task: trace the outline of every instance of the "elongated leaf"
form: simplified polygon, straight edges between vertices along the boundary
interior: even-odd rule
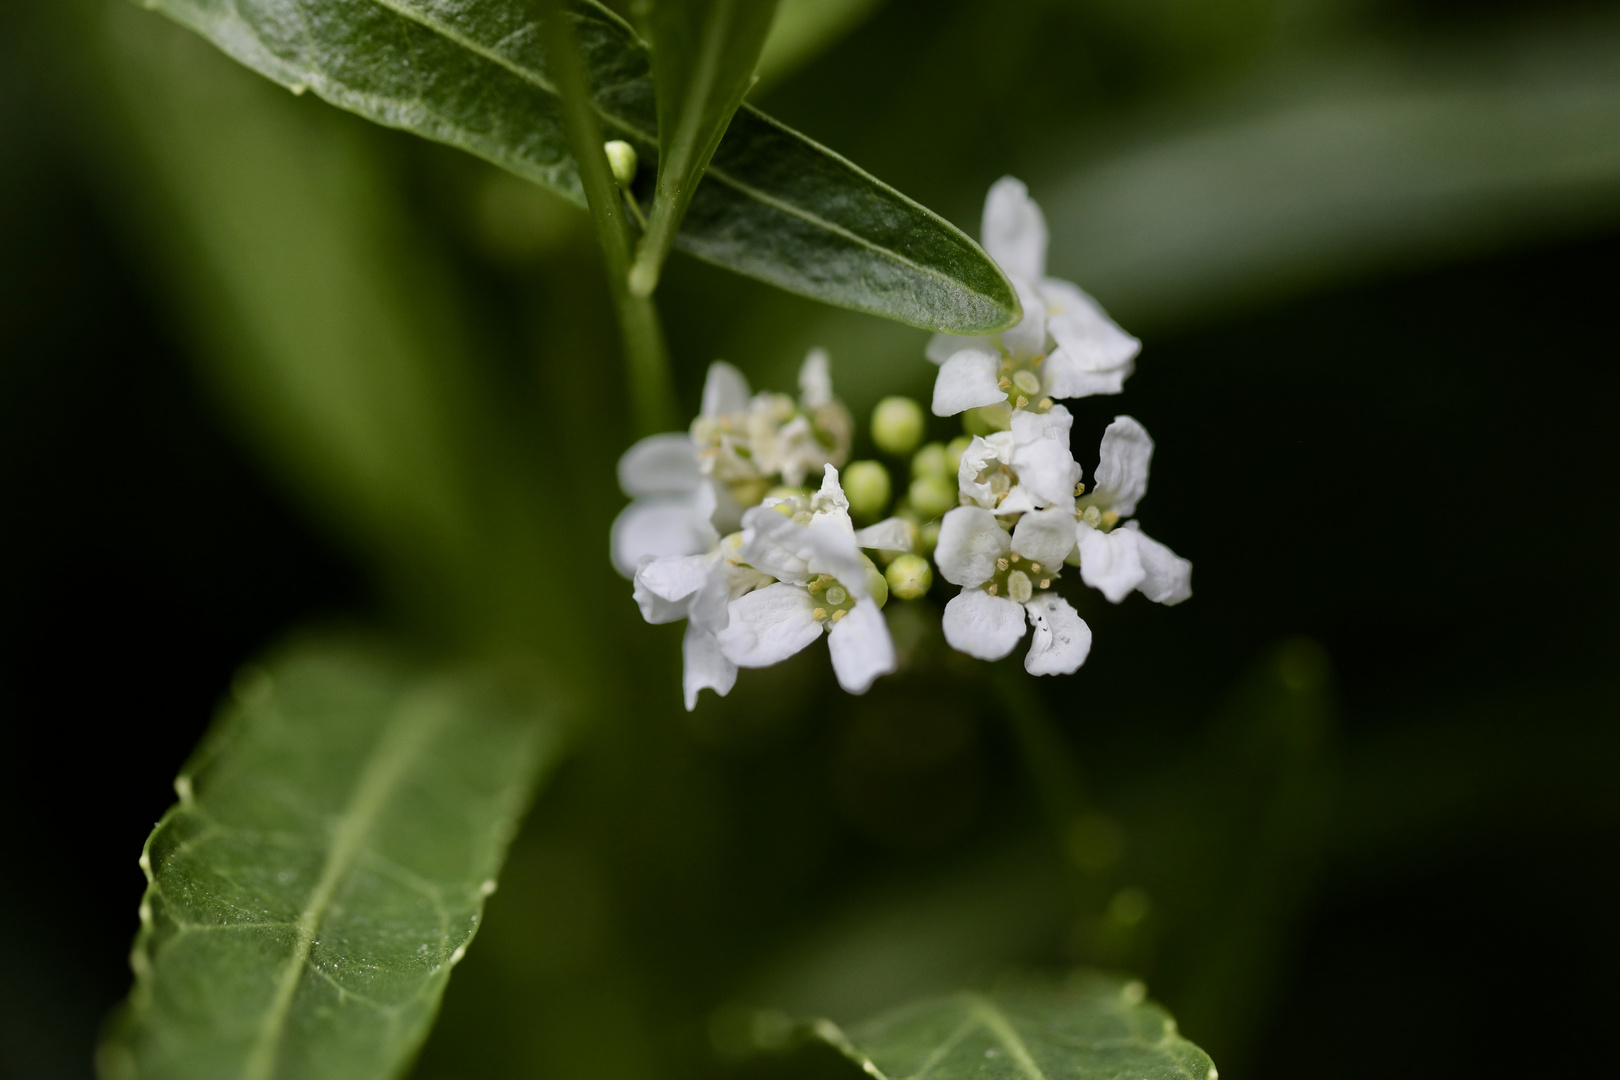
[[[442,0],[147,0],[148,5],[197,30],[235,58],[290,88],[306,90],[378,122],[460,147],[584,203],[532,12],[521,0],[490,0],[474,5]],[[946,332],[978,333],[1009,326],[1017,317],[1017,301],[1007,280],[976,244],[950,224],[806,137],[746,106],[738,110],[690,205],[676,245],[702,258],[815,299]],[[646,52],[626,23],[591,0],[572,0],[577,36],[585,54],[604,135],[629,140],[646,160],[656,159],[658,145],[655,95]]]
[[[1178,1035],[1174,1020],[1160,1007],[1144,1002],[1143,984],[1092,973],[1077,973],[1062,987],[1032,982],[1010,986],[988,995],[967,993],[915,1003],[844,1033],[826,1021],[817,1025],[814,1032],[875,1080],[1166,1080],[1216,1080],[1217,1072],[1206,1053]]]
[[[660,155],[653,211],[631,275],[631,286],[639,295],[650,295],[677,228],[720,139],[750,85],[776,8],[776,0],[640,0],[635,9],[652,44]]]
[[[557,746],[555,722],[531,708],[504,700],[474,678],[415,673],[398,660],[351,645],[311,643],[284,654],[241,684],[230,707],[175,783],[180,799],[150,836],[140,861],[149,878],[133,960],[137,980],[126,1013],[100,1056],[103,1077],[175,1080],[364,1080],[397,1075],[427,1031],[453,966],[463,956],[536,777]]]

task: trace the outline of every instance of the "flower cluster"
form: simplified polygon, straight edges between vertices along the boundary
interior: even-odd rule
[[[935,335],[926,356],[939,366],[931,406],[936,417],[961,415],[966,434],[948,443],[921,444],[926,423],[920,407],[904,398],[888,398],[874,411],[872,440],[882,452],[909,461],[910,480],[901,487],[880,461],[847,462],[855,433],[849,412],[834,398],[826,355],[814,350],[800,369],[800,396],[751,392],[742,374],[723,362],[710,367],[700,414],[688,432],[649,437],[631,447],[619,464],[620,485],[634,500],[613,524],[612,555],[649,623],[686,620],[683,682],[688,710],[703,687],[727,694],[741,668],[777,664],[825,634],[836,677],[846,692],[860,693],[897,665],[883,610],[891,594],[908,602],[928,595],[934,572],[960,590],[943,607],[943,635],[953,649],[987,661],[1007,656],[1033,627],[1024,667],[1036,675],[1073,673],[1089,654],[1092,631],[1057,587],[1068,569],[1115,604],[1137,590],[1156,603],[1176,604],[1190,596],[1191,564],[1143,532],[1133,517],[1146,489],[1154,442],[1139,422],[1123,414],[1106,428],[1089,488],[1069,444],[1074,419],[1059,400],[1122,392],[1141,346],[1074,284],[1045,276],[1047,233],[1041,211],[1018,180],[1004,177],[989,190],[982,229],[984,247],[1012,281],[1024,309],[1021,322],[1000,334],[976,338]],[[819,474],[819,489],[800,486]]]

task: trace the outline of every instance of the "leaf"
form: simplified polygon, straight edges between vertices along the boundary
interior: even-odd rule
[[[199,32],[236,59],[299,93],[305,90],[375,121],[465,149],[579,202],[584,201],[531,10],[520,0],[492,0],[476,5],[427,0],[145,0],[149,5]],[[688,208],[676,246],[706,260],[818,300],[949,333],[983,333],[1007,327],[1019,317],[1015,294],[995,264],[959,229],[802,135],[745,105],[736,114]],[[630,141],[644,159],[656,159],[658,143],[655,95],[646,52],[626,23],[591,0],[574,0],[571,10],[595,91],[594,102],[605,135]]]
[[[149,880],[132,961],[137,980],[125,1013],[99,1058],[105,1079],[226,1080],[363,1080],[397,1075],[425,1036],[452,968],[464,955],[537,775],[556,753],[555,720],[472,676],[423,673],[379,650],[328,641],[297,645],[239,684],[233,701],[175,783],[179,797],[148,840],[140,862]]]
[[[1013,984],[989,994],[964,993],[908,1005],[845,1033],[825,1020],[814,1026],[815,1036],[831,1045],[875,1080],[1072,1080],[1216,1080],[1217,1071],[1206,1053],[1178,1035],[1174,1020],[1160,1007],[1145,1003],[1142,983],[1080,971],[1061,986],[1032,981]]]
[[[651,295],[679,223],[724,132],[749,87],[776,8],[776,0],[642,0],[637,6],[638,17],[651,41],[659,142],[659,159],[654,205],[630,278],[631,290],[642,296]]]

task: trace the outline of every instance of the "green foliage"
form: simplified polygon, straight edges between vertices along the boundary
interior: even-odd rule
[[[990,994],[964,993],[908,1005],[844,1033],[826,1021],[815,1026],[815,1035],[833,1045],[866,1074],[879,1080],[1058,1080],[1116,1080],[1215,1080],[1217,1073],[1207,1054],[1178,1034],[1174,1020],[1160,1007],[1145,1003],[1142,983],[1089,972],[1076,972],[1061,987],[1037,982],[1013,983]]]
[[[729,122],[754,79],[754,71],[776,9],[776,0],[641,0],[634,8],[652,48],[659,140],[659,160],[655,199],[650,219],[631,276],[631,287],[640,295],[651,294],[678,225]]]
[[[327,641],[295,646],[239,680],[235,699],[175,783],[180,799],[149,838],[141,862],[149,880],[133,960],[137,982],[117,1035],[101,1050],[102,1073],[109,1080],[141,1078],[270,1080],[274,1077],[363,1079],[396,1075],[425,1036],[453,966],[462,959],[539,770],[556,754],[556,714],[470,675],[424,673],[378,649]]]
[[[322,6],[303,0],[160,0],[153,6],[206,36],[234,58],[300,93],[307,90],[370,119],[460,147],[582,203],[583,192],[565,133],[557,94],[530,9],[516,0],[462,7],[410,0],[391,5]],[[972,240],[940,218],[830,151],[753,109],[742,108],[693,197],[676,244],[701,258],[818,300],[946,332],[975,333],[1006,327],[1017,318],[1017,303],[1009,283]],[[570,8],[604,135],[631,142],[646,161],[655,158],[659,143],[656,99],[647,55],[628,25],[592,0],[578,0]]]

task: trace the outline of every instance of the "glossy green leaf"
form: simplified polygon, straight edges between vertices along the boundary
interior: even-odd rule
[[[1142,983],[1081,971],[1060,986],[1039,982],[1015,983],[989,994],[964,993],[909,1005],[844,1033],[827,1021],[817,1025],[814,1032],[875,1080],[1148,1080],[1216,1080],[1217,1072],[1208,1055],[1178,1034],[1174,1020],[1160,1007],[1145,1002]]]
[[[509,699],[475,676],[423,672],[386,653],[352,644],[308,642],[242,679],[222,717],[175,783],[181,800],[163,817],[140,858],[149,881],[132,961],[137,980],[126,1011],[99,1057],[105,1079],[222,1080],[364,1080],[398,1075],[425,1035],[449,977],[475,932],[510,839],[540,771],[558,745],[556,719],[527,699]]]
[[[630,279],[632,289],[640,295],[650,295],[679,223],[729,122],[752,83],[757,63],[776,8],[776,0],[640,0],[634,9],[651,43],[659,142],[659,161],[654,204]]]
[[[442,0],[147,0],[149,5],[203,34],[236,59],[298,92],[305,90],[378,122],[460,147],[582,203],[583,195],[567,143],[533,12],[522,0],[493,0],[475,5]],[[737,112],[686,212],[676,246],[706,260],[821,301],[951,333],[980,333],[1009,326],[1018,316],[1015,294],[995,264],[960,230],[820,145],[745,105]],[[655,94],[646,51],[626,23],[591,0],[575,0],[571,8],[604,135],[630,141],[646,161],[656,159],[658,144]]]

